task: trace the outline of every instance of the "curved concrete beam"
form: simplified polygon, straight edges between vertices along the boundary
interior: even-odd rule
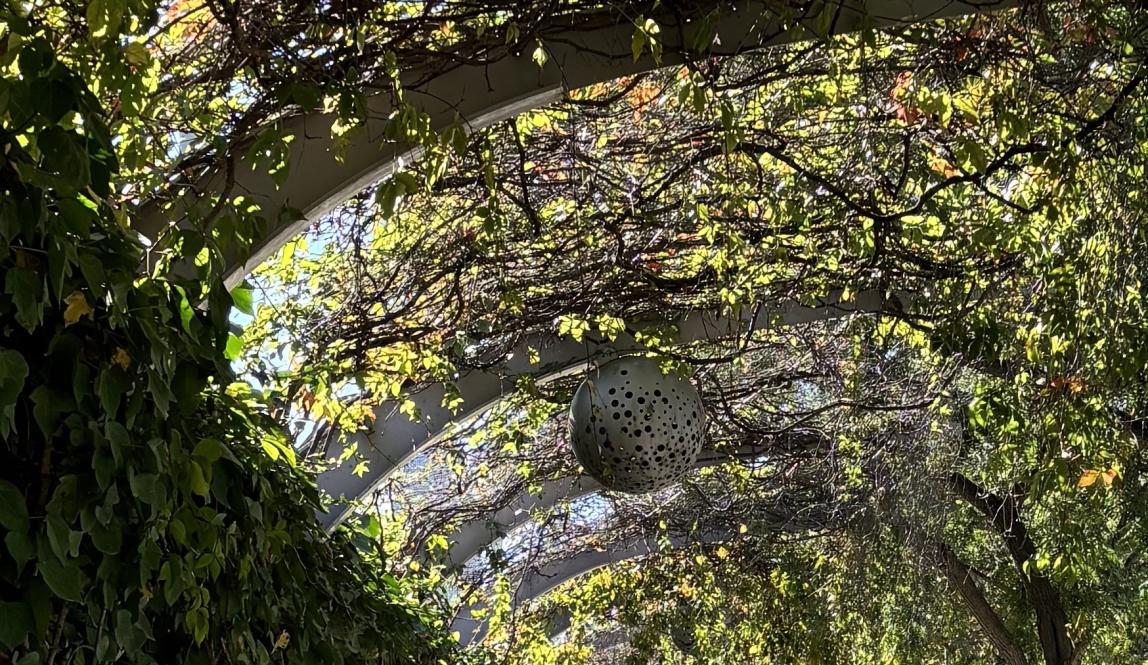
[[[355,501],[371,492],[385,477],[416,454],[450,433],[450,424],[467,422],[481,415],[513,390],[516,375],[531,374],[540,385],[588,368],[596,361],[643,348],[628,335],[608,344],[577,343],[570,339],[556,340],[546,346],[543,339],[532,339],[515,348],[500,372],[474,371],[459,378],[454,385],[463,401],[463,411],[454,413],[442,403],[447,389],[439,383],[409,397],[417,409],[420,418],[412,419],[399,411],[400,401],[388,401],[376,409],[373,430],[353,436],[349,444],[356,448],[357,453],[319,476],[318,486],[335,501],[319,519],[327,529],[333,529],[347,514]],[[834,293],[816,305],[810,306],[789,302],[777,307],[750,308],[741,318],[733,319],[700,312],[687,315],[678,325],[678,342],[685,343],[701,340],[737,339],[754,331],[880,311],[889,305],[901,310],[907,303],[907,297],[898,295],[888,299],[879,291],[866,291],[855,295],[849,302],[841,302],[841,292]],[[343,456],[343,448],[337,445],[328,455],[336,461]],[[529,363],[529,346],[538,350],[539,363]],[[361,460],[367,463],[367,473],[356,473]]]
[[[664,48],[661,64],[646,54],[635,60],[632,56],[633,17],[596,15],[594,23],[546,32],[542,36],[548,59],[541,69],[532,59],[533,47],[484,65],[456,64],[442,71],[403,71],[406,98],[429,117],[432,130],[441,131],[460,119],[470,132],[559,99],[565,91],[683,61],[678,52],[689,52],[702,21],[685,21],[668,9],[652,17],[660,24],[659,39]],[[411,144],[383,139],[394,106],[390,94],[378,94],[367,99],[367,121],[350,136],[337,141],[330,136],[336,114],[311,113],[293,117],[279,124],[284,134],[292,137],[285,160],[290,170],[281,186],[253,162],[247,149],[237,148],[231,195],[243,194],[250,203],[259,206],[269,226],[246,253],[233,252],[227,257],[226,282],[230,288],[290,239],[369,184],[392,172],[399,160],[417,157]],[[712,55],[732,55],[754,48],[813,38],[828,30],[839,35],[867,26],[880,27],[925,19],[988,11],[1013,5],[1017,0],[843,0],[809,4],[814,7],[800,27],[781,32],[767,0],[741,0],[735,3],[709,3],[723,9],[711,27],[716,37],[708,52]],[[144,205],[136,216],[135,229],[154,242],[172,226],[189,226],[188,211],[224,189],[228,176],[217,171],[190,185],[191,193],[167,207],[156,203]],[[704,6],[694,16],[705,16]]]
[[[450,571],[459,571],[470,561],[494,543],[530,521],[533,511],[550,509],[563,502],[570,501],[602,491],[602,485],[588,476],[570,476],[546,481],[538,493],[525,492],[516,496],[510,503],[487,517],[460,524],[452,533],[446,536],[449,546],[448,550],[439,556],[422,550],[418,553],[424,560],[445,564]]]
[[[617,547],[605,550],[587,550],[569,558],[551,562],[530,571],[523,577],[512,598],[512,608],[516,608],[542,596],[565,582],[592,572],[606,566],[664,551],[659,542],[661,536],[655,534],[633,538]],[[487,608],[484,603],[477,603],[460,611],[452,623],[451,629],[460,633],[460,642],[464,645],[483,640],[487,631],[487,619],[472,616],[477,612],[484,612]],[[678,534],[669,536],[669,547],[676,550],[695,543],[711,543],[727,541],[733,537],[729,531],[722,530],[684,535]]]
[[[562,503],[575,500],[604,490],[598,482],[587,476],[571,476],[545,481],[537,493],[525,492],[517,496],[508,504],[487,517],[460,524],[454,531],[446,536],[449,546],[447,551],[437,557],[425,551],[419,552],[424,560],[445,564],[450,571],[457,571],[496,542],[530,521],[532,513],[539,510],[548,510]],[[751,454],[761,449],[753,448],[738,451],[730,455],[705,450],[694,465],[695,469],[727,462],[743,453]]]

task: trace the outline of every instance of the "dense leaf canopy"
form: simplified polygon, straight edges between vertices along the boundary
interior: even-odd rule
[[[776,659],[1053,662],[1134,662],[1143,656],[1144,597],[1142,447],[1145,234],[1140,184],[1144,168],[1142,18],[1136,8],[1105,4],[1046,7],[806,42],[727,58],[706,59],[569,93],[563,101],[477,134],[448,167],[433,159],[366,192],[258,273],[268,299],[247,334],[284,358],[261,374],[314,418],[348,427],[382,399],[492,363],[530,333],[609,338],[624,329],[647,331],[651,346],[702,386],[711,413],[709,446],[730,459],[653,498],[591,497],[542,515],[464,577],[507,601],[518,575],[588,548],[617,546],[635,534],[727,528],[731,544],[658,557],[575,584],[566,599],[603,631],[621,621],[635,662],[682,653],[671,636],[692,626],[699,662],[743,662],[748,653]],[[479,519],[545,479],[578,472],[565,448],[564,413],[574,382],[523,387],[517,402],[438,445],[385,483],[378,502],[394,550],[420,551],[460,521]],[[697,308],[733,312],[838,292],[894,294],[883,314],[758,333],[736,342],[659,346],[657,327]],[[543,662],[555,658],[546,629],[501,606],[489,644],[501,658]],[[558,651],[587,655],[577,631]]]
[[[0,429],[3,440],[0,662],[358,662],[425,657],[439,649],[444,616],[464,605],[485,605],[491,632],[466,657],[493,662],[880,662],[1135,663],[1148,658],[1148,482],[1145,478],[1148,230],[1144,225],[1146,16],[1137,2],[1032,3],[1009,11],[827,37],[833,5],[781,2],[765,11],[804,37],[788,45],[718,56],[719,43],[666,54],[657,21],[668,15],[701,21],[738,8],[731,3],[315,3],[94,0],[80,13],[69,3],[39,2],[4,10],[2,263]],[[479,369],[497,370],[525,339],[607,340],[635,334],[669,370],[684,373],[701,389],[708,411],[707,466],[655,495],[592,494],[540,512],[460,571],[435,563],[454,530],[580,469],[567,450],[565,413],[579,376],[540,385],[524,375],[499,407],[438,439],[365,498],[348,534],[323,535],[312,517],[317,497],[302,472],[330,468],[332,444],[377,424],[376,406]],[[341,145],[367,139],[357,132],[371,94],[391,95],[397,106],[382,142],[420,145],[421,157],[369,187],[285,246],[240,289],[224,289],[225,263],[291,210],[259,210],[234,186],[236,170],[254,165],[284,179],[289,141],[277,121],[314,110],[336,111]],[[632,55],[683,63],[569,92],[558,102],[466,136],[462,124],[433,129],[403,92],[456,65],[528,56],[541,66],[560,35],[620,21],[633,25]],[[882,294],[881,311],[792,326],[771,325],[735,339],[674,343],[673,323],[697,309],[731,317],[829,297],[847,303],[863,293]],[[517,585],[534,571],[587,550],[619,548],[638,537],[661,541],[664,551],[581,578],[532,605],[512,602]],[[157,235],[146,251],[128,230],[190,192],[200,197],[185,223]]]

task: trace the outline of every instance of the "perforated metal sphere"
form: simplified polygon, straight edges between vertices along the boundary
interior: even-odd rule
[[[632,357],[619,359],[605,364],[578,388],[571,406],[571,440],[574,453],[588,474],[610,489],[633,493],[649,492],[669,485],[683,477],[693,467],[702,446],[705,430],[703,405],[697,390],[687,381],[675,375],[663,375],[656,363],[648,359]]]

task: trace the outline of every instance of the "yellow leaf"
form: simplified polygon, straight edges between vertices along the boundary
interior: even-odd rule
[[[723,546],[719,546],[716,553],[719,559],[724,560],[729,556],[729,551]]]
[[[262,440],[261,444],[263,451],[273,460],[278,460],[280,453],[279,448],[266,440]]]
[[[85,296],[79,291],[75,291],[65,298],[66,308],[64,314],[65,327],[69,326],[76,323],[85,315],[91,318],[94,311],[87,301]]]
[[[117,347],[117,350],[113,358],[113,363],[114,363],[124,369],[128,369],[131,363],[131,357],[125,349]]]
[[[747,533],[748,529],[748,528],[745,524],[741,524],[740,526],[739,524],[739,534],[743,534]]]
[[[1114,481],[1118,475],[1118,470],[1114,467],[1113,467],[1106,471],[1101,474],[1102,479],[1106,487],[1111,487]]]
[[[1076,483],[1077,488],[1085,488],[1094,484],[1098,478],[1100,474],[1097,470],[1085,470]]]
[[[953,177],[957,175],[957,172],[951,163],[939,155],[933,154],[929,160],[929,165],[931,169],[947,178]]]
[[[288,646],[290,639],[288,632],[285,630],[280,633],[274,645],[274,649],[284,649]]]

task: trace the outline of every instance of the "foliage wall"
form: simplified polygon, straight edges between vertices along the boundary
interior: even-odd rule
[[[72,7],[9,3],[0,15],[0,117],[0,282],[0,639],[1,663],[363,663],[433,661],[445,637],[419,605],[424,590],[384,573],[376,552],[352,547],[345,532],[327,538],[313,516],[320,506],[314,481],[295,465],[292,443],[247,383],[237,383],[230,365],[238,350],[228,322],[233,307],[250,311],[250,291],[227,291],[206,272],[176,280],[146,273],[145,247],[132,231],[133,201],[122,196],[133,163],[127,134],[152,130],[127,107],[155,88],[157,71],[139,36],[155,28],[157,6],[96,1],[76,18]]]

